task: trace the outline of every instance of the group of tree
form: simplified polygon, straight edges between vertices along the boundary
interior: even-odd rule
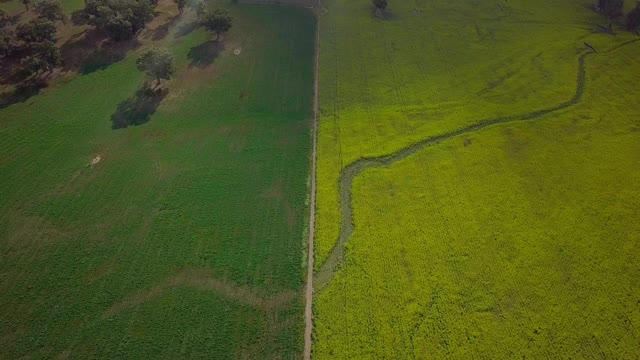
[[[12,40],[11,18],[4,10],[0,9],[0,58],[4,57],[10,54],[12,47]]]
[[[624,0],[598,0],[596,6],[596,10],[608,19],[608,24],[606,28],[607,32],[612,32],[613,23],[617,19],[624,16]],[[627,15],[626,22],[626,26],[629,31],[636,31],[640,26],[640,2],[638,2],[635,8]]]
[[[60,21],[65,25],[67,21],[67,17],[64,12],[61,4],[59,0],[40,0],[34,4],[34,11],[40,19],[41,18],[46,19],[52,22]]]
[[[13,28],[11,19],[5,12],[0,10],[0,57],[5,57],[14,54],[18,55],[20,59],[20,71],[24,76],[37,75],[48,71],[50,73],[62,63],[60,51],[55,45],[57,34],[55,22],[59,21],[65,23],[67,19],[59,0],[39,0],[33,7],[36,17],[27,22],[19,24]]]
[[[154,4],[158,4],[156,0],[152,4],[151,0],[86,0],[84,12],[89,24],[95,26],[95,28],[106,32],[110,37],[116,41],[120,41],[130,39],[143,29],[146,23],[154,17]]]
[[[162,80],[169,80],[175,72],[175,61],[173,56],[170,51],[165,48],[154,47],[139,56],[136,63],[139,70],[144,72],[156,81],[156,87],[160,86]],[[200,19],[201,24],[208,30],[216,34],[216,41],[220,40],[220,36],[229,30],[232,26],[232,19],[226,10],[215,9],[212,13],[207,12],[202,1],[196,1],[191,4]],[[179,5],[179,11],[184,11],[180,7],[186,5],[186,1],[183,5]]]
[[[67,19],[59,0],[39,0],[32,5],[36,17],[27,22],[12,26],[12,18],[4,11],[0,9],[0,58],[15,53],[19,54],[22,73],[26,75],[38,74],[47,71],[52,72],[56,67],[61,65],[61,57],[59,49],[55,46],[56,38],[56,22],[66,23]],[[152,17],[157,0],[86,0],[84,12],[88,23],[105,32],[117,41],[129,39],[139,32]],[[172,54],[165,48],[152,48],[141,55],[137,61],[137,68],[156,80],[156,86],[160,86],[161,80],[171,78],[175,71],[175,62]],[[174,0],[178,6],[180,14],[187,5],[195,11],[201,25],[207,30],[216,34],[216,41],[232,27],[232,19],[227,11],[218,9],[208,13],[203,0]],[[25,7],[30,10],[31,0],[23,0]]]

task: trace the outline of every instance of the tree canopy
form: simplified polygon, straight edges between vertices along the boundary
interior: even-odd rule
[[[232,19],[226,10],[215,9],[214,12],[205,15],[204,20],[203,18],[202,23],[206,30],[216,33],[216,40],[218,40],[222,34],[223,34],[232,28]]]
[[[0,30],[11,25],[11,18],[5,10],[0,9]]]
[[[16,29],[16,35],[17,39],[22,41],[27,44],[47,42],[55,43],[56,37],[56,28],[53,22],[47,19],[39,18],[35,18],[26,23],[19,24]]]
[[[12,30],[9,26],[11,25],[11,17],[4,10],[0,9],[0,57],[7,56],[11,52],[12,46]]]
[[[129,39],[143,29],[147,21],[153,18],[153,4],[148,0],[87,0],[85,7],[85,13],[88,17],[88,22],[97,28],[106,31],[114,40],[119,41]]]
[[[16,28],[16,39],[22,43],[18,45],[22,52],[23,56],[20,62],[21,66],[21,72],[25,75],[37,74],[47,70],[51,72],[62,63],[60,51],[55,45],[56,35],[56,28],[54,24],[51,20],[44,18],[35,18],[26,23],[19,24]],[[7,52],[11,50],[10,46],[6,51]],[[6,39],[8,42],[12,39]]]
[[[24,75],[28,75],[37,74],[41,72],[48,71],[50,74],[54,69],[62,64],[62,58],[59,50],[52,42],[43,42],[41,43],[36,43],[31,46],[32,53],[21,60],[21,70]]]
[[[63,10],[60,0],[40,0],[34,4],[34,10],[38,17],[46,19],[52,21],[52,22],[59,21],[66,23],[67,18]]]
[[[175,4],[176,3],[180,14],[182,14],[187,3],[187,0],[174,0]]]
[[[149,76],[156,79],[156,86],[160,84],[161,79],[170,79],[175,72],[175,63],[173,55],[165,48],[160,48],[154,47],[139,56],[136,63],[139,70],[144,72]]]
[[[194,5],[194,8],[196,12],[198,20],[199,19],[201,19],[206,13],[206,7],[203,1],[196,1]]]

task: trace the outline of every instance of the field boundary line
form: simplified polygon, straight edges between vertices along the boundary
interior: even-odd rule
[[[394,163],[404,159],[415,153],[428,147],[459,136],[465,135],[497,125],[509,123],[534,120],[549,114],[555,113],[575,105],[581,102],[585,91],[586,77],[586,60],[589,55],[596,54],[609,54],[628,45],[638,42],[640,38],[622,42],[604,52],[583,52],[578,58],[578,65],[576,87],[575,93],[570,99],[555,106],[523,114],[482,120],[469,126],[424,139],[390,154],[376,157],[367,157],[361,158],[343,168],[340,173],[339,182],[340,211],[341,215],[338,240],[316,274],[315,278],[316,290],[320,291],[328,285],[336,271],[344,263],[345,253],[345,246],[354,231],[353,212],[351,197],[351,189],[354,178],[369,168],[388,167]]]
[[[312,308],[313,295],[314,257],[315,220],[316,192],[317,146],[318,122],[319,70],[319,62],[320,20],[320,10],[317,11],[316,22],[316,38],[315,51],[314,82],[313,89],[314,93],[313,104],[313,117],[311,170],[310,175],[311,179],[310,200],[309,209],[310,207],[309,226],[308,249],[307,274],[307,279],[305,295],[305,322],[304,345],[304,360],[311,360],[311,355],[313,324],[313,306]],[[318,0],[318,4],[321,5],[321,0]]]

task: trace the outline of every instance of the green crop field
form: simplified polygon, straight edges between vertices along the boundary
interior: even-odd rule
[[[321,20],[319,153],[313,356],[319,359],[350,358],[637,358],[640,354],[640,215],[640,126],[638,119],[640,41],[636,35],[621,30],[615,35],[602,34],[597,25],[607,22],[590,8],[591,1],[511,1],[506,2],[390,1],[388,19],[375,19],[369,1],[329,0]]]
[[[228,7],[235,24],[220,44],[213,41],[213,35],[189,26],[196,16],[189,10],[179,18],[165,12],[178,12],[169,1],[158,19],[122,60],[109,64],[84,64],[78,76],[63,77],[37,96],[0,108],[0,358],[237,358],[299,358],[302,348],[307,199],[312,107],[315,18],[308,10],[285,7],[209,4]],[[176,57],[177,72],[165,96],[143,101],[138,95],[145,76],[134,65],[138,53],[152,45],[166,46]],[[0,5],[9,8],[17,4],[11,2]]]

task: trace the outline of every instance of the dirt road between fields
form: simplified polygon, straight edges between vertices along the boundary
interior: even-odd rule
[[[320,22],[319,15],[316,19],[315,69],[313,111],[312,159],[311,166],[310,204],[308,250],[308,263],[307,280],[305,296],[305,331],[304,360],[311,360],[312,329],[313,331],[313,311],[312,307],[313,293],[314,259],[315,214],[316,192],[317,143],[318,123],[318,99],[319,83],[318,79],[319,71],[319,44]]]

